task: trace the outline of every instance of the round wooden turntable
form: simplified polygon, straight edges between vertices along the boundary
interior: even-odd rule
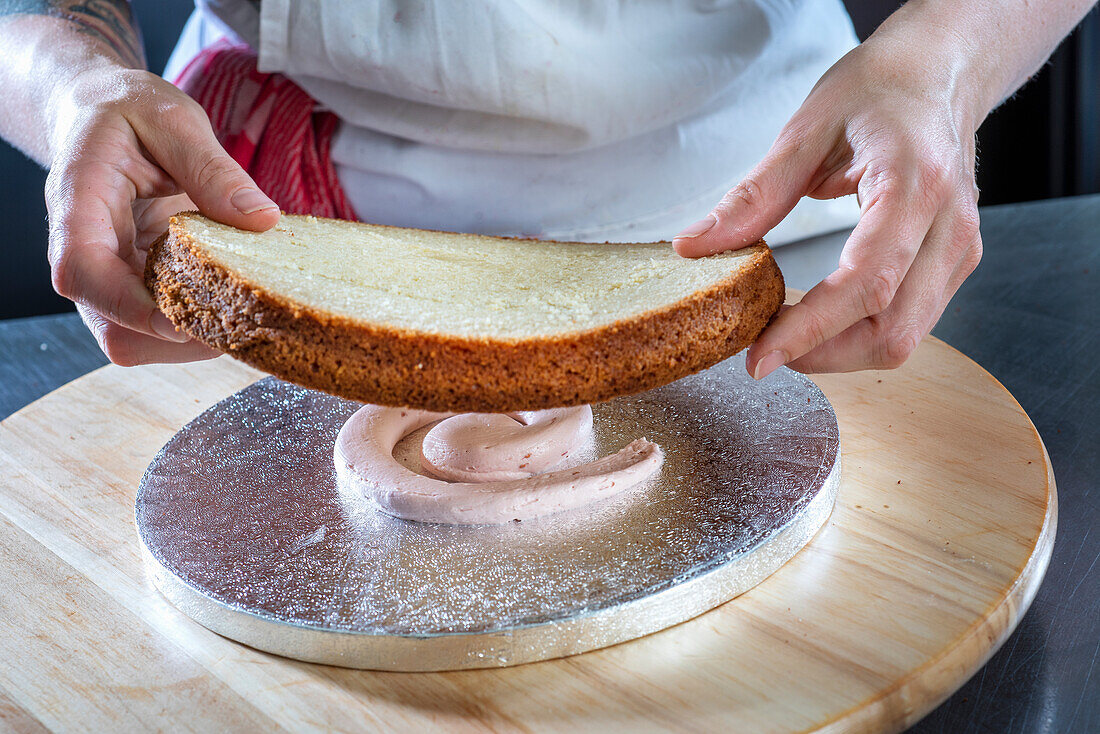
[[[175,730],[333,729],[348,730],[519,730],[638,729],[770,731],[901,730],[940,702],[982,665],[1012,631],[1034,596],[1050,557],[1057,515],[1054,480],[1042,442],[1025,413],[1006,390],[974,362],[930,337],[901,370],[814,377],[836,412],[845,465],[832,514],[812,542],[758,586],[719,607],[664,631],[584,654],[514,667],[427,673],[374,672],[306,663],[262,652],[217,635],[183,615],[158,592],[143,559],[133,513],[136,489],[150,460],[183,425],[261,376],[224,358],[203,364],[99,369],[32,404],[0,424],[0,562],[10,583],[0,601],[10,634],[0,637],[0,658],[20,670],[18,677],[0,673],[0,702],[22,708],[45,725],[64,728],[77,721],[91,729],[158,728],[169,722]]]

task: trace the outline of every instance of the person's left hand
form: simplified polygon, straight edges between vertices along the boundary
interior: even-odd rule
[[[982,254],[974,173],[976,123],[959,111],[959,90],[948,70],[909,62],[920,57],[919,38],[908,47],[904,42],[882,43],[872,38],[840,60],[822,78],[781,133],[765,158],[701,221],[689,227],[672,242],[678,254],[693,258],[754,244],[785,217],[803,195],[821,199],[856,193],[861,207],[860,221],[844,247],[838,269],[809,291],[800,303],[780,312],[748,352],[747,369],[757,380],[785,364],[801,372],[830,372],[901,366],[936,322],[952,296],[977,265]]]

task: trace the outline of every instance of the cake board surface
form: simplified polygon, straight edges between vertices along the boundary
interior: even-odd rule
[[[504,525],[454,526],[409,522],[383,515],[361,497],[347,496],[333,477],[332,446],[337,431],[359,404],[267,378],[227,398],[184,427],[154,459],[140,485],[136,506],[137,527],[159,588],[180,609],[214,631],[263,650],[313,662],[386,670],[441,670],[512,665],[583,652],[651,633],[699,614],[751,588],[780,567],[813,537],[832,509],[839,480],[839,438],[835,415],[824,396],[808,378],[788,370],[764,385],[749,378],[739,357],[654,391],[594,405],[595,435],[585,458],[608,455],[640,435],[663,446],[667,457],[659,473],[641,487],[572,511]],[[395,454],[414,468],[421,431],[400,444]]]

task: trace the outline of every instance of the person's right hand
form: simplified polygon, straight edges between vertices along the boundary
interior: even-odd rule
[[[166,228],[169,215],[193,207],[219,222],[260,232],[277,224],[280,210],[218,143],[204,110],[182,91],[150,72],[114,67],[98,67],[81,72],[54,105],[53,155],[45,188],[49,219],[49,258],[55,291],[75,302],[82,317],[110,361],[125,366],[154,362],[183,362],[213,357],[218,353],[180,333],[157,308],[142,279],[147,248]]]

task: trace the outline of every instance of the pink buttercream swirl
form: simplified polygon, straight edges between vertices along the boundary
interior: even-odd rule
[[[660,467],[664,456],[659,446],[644,439],[635,440],[616,453],[575,467],[553,470],[586,445],[592,433],[592,414],[590,406],[508,414],[449,414],[369,405],[356,412],[341,428],[333,452],[340,485],[372,500],[384,513],[411,521],[465,525],[493,524],[526,519],[570,509],[616,494],[643,482]],[[421,450],[421,463],[428,476],[408,470],[392,456],[397,442],[417,429],[440,420],[425,436]]]

